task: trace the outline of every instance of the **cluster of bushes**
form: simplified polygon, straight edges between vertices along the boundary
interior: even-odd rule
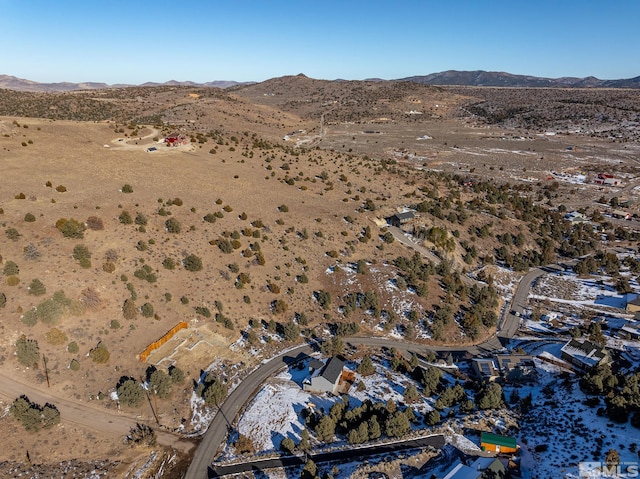
[[[165,399],[169,398],[174,384],[179,384],[183,383],[185,379],[184,373],[179,367],[171,366],[166,372],[151,365],[146,371],[146,388],[150,393],[155,395],[161,399]],[[135,378],[124,376],[120,378],[116,388],[119,403],[131,407],[138,407],[143,402],[144,396],[144,390],[141,384]]]
[[[467,288],[469,299],[471,304],[463,312],[463,316],[460,323],[467,335],[473,339],[478,338],[484,326],[486,328],[496,326],[498,321],[498,317],[495,311],[498,305],[498,295],[496,289],[492,286],[481,286],[474,284],[471,288]]]
[[[54,293],[52,297],[41,302],[35,307],[25,312],[20,318],[23,323],[28,326],[34,326],[39,320],[45,324],[56,324],[61,318],[63,314],[68,313],[75,315],[81,314],[85,308],[81,302],[72,300],[66,297],[64,292],[61,290]]]
[[[640,428],[640,373],[613,373],[609,364],[601,364],[584,375],[580,381],[580,387],[586,394],[605,397],[605,407],[598,410],[598,415],[605,415],[617,423],[626,423],[631,416],[631,425]]]
[[[308,409],[302,410],[306,425],[315,435],[318,441],[331,444],[337,437],[343,437],[351,444],[357,444],[378,439],[384,435],[390,438],[402,437],[411,430],[411,423],[419,421],[413,409],[409,407],[402,409],[392,400],[382,403],[374,403],[368,399],[359,406],[351,408],[347,397],[343,397],[342,401],[334,404],[328,414],[324,414],[315,409]]]
[[[218,247],[223,253],[228,254],[232,253],[236,249],[240,249],[241,245],[240,241],[236,240],[230,240],[226,238],[218,238],[211,243],[217,245]]]
[[[272,319],[268,321],[252,319],[249,322],[250,329],[244,334],[250,344],[256,344],[259,338],[257,333],[258,329],[265,330],[271,334],[280,336],[285,341],[297,341],[302,333],[300,326],[304,326],[308,324],[308,319],[304,313],[295,313],[295,318],[283,323]],[[270,336],[266,337],[270,340]]]
[[[83,222],[81,222],[72,218],[71,219],[61,218],[56,222],[55,226],[66,238],[81,239],[84,237],[84,232],[86,228]]]
[[[431,261],[423,262],[422,256],[417,252],[410,258],[400,256],[392,262],[400,271],[399,277],[402,278],[402,284],[410,287],[415,291],[418,296],[425,297],[428,293],[427,283],[431,275],[436,273],[435,265]]]
[[[428,228],[420,227],[414,227],[413,234],[416,238],[429,241],[434,244],[436,248],[449,253],[454,251],[456,246],[455,239],[449,235],[448,231],[441,227],[433,226]]]
[[[58,410],[53,404],[47,403],[43,407],[29,400],[28,396],[22,395],[13,401],[9,409],[10,414],[21,423],[26,430],[32,432],[36,432],[42,428],[48,429],[56,425],[60,422],[60,414]]]
[[[224,325],[225,328],[232,330],[234,329],[234,324],[232,320],[226,316],[221,312],[219,312],[215,314],[215,321]]]
[[[440,421],[440,416],[438,412],[458,406],[463,413],[469,413],[476,409],[501,409],[505,404],[502,388],[498,383],[490,382],[484,382],[475,386],[475,394],[473,399],[469,398],[468,394],[460,384],[446,386],[442,381],[443,374],[440,369],[432,366],[418,367],[418,361],[416,355],[412,356],[411,361],[407,362],[401,355],[394,354],[391,360],[391,366],[394,370],[409,373],[412,378],[419,382],[422,387],[422,397],[438,396],[434,404],[436,412],[425,416],[425,424],[433,425]],[[420,397],[420,393],[409,386],[405,391],[404,400],[409,403],[417,401]],[[367,365],[367,370],[371,370],[371,366]]]
[[[157,276],[149,265],[145,264],[143,266],[134,272],[134,276],[142,280],[146,281],[150,283],[155,283],[157,280]]]
[[[347,317],[358,308],[371,313],[376,317],[379,317],[381,313],[381,309],[379,303],[379,297],[375,289],[364,293],[357,292],[346,294],[343,298],[343,303],[342,307],[343,315]]]
[[[331,302],[331,295],[328,291],[324,290],[319,290],[314,292],[314,297],[318,303],[322,308],[322,309],[327,310],[330,308]]]
[[[78,261],[81,267],[87,269],[91,267],[91,257],[92,255],[89,250],[85,245],[76,245],[73,250],[73,258]]]

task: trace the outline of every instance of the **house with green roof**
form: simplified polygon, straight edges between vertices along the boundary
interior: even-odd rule
[[[508,453],[517,452],[519,447],[516,442],[515,438],[485,432],[481,432],[481,448],[483,451],[500,453]]]

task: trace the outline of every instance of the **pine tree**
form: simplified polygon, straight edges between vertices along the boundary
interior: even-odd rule
[[[375,372],[375,368],[371,359],[369,356],[365,356],[361,362],[358,366],[356,370],[360,375],[365,376],[369,376]]]
[[[388,437],[401,437],[407,433],[411,429],[409,420],[404,412],[397,410],[389,416],[385,424],[385,432]]]
[[[330,416],[323,416],[320,420],[318,424],[315,429],[315,434],[318,440],[325,443],[329,443],[333,441],[335,434],[335,430],[336,424]]]
[[[372,416],[369,420],[368,423],[369,439],[371,440],[375,440],[381,437],[381,428],[376,416]]]
[[[148,383],[150,392],[157,395],[159,398],[164,399],[168,398],[171,392],[173,382],[167,374],[160,370],[155,369],[150,375]]]
[[[293,440],[289,437],[286,437],[281,441],[280,448],[283,451],[288,454],[293,454],[295,449],[295,444]]]

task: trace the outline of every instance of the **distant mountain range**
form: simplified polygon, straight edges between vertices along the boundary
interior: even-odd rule
[[[505,87],[527,87],[538,88],[542,87],[553,88],[640,88],[640,76],[631,79],[609,80],[602,80],[592,76],[583,78],[571,77],[549,78],[521,75],[516,75],[504,72],[470,71],[460,71],[450,70],[423,76],[414,76],[400,79],[406,81],[410,81],[430,85]]]
[[[62,92],[116,88],[121,88],[139,86],[145,87],[160,86],[178,86],[209,87],[226,88],[242,84],[243,83],[232,81],[214,81],[203,83],[199,83],[188,81],[177,81],[173,80],[162,83],[152,82],[147,82],[141,85],[125,84],[116,84],[110,85],[105,83],[95,82],[91,82],[73,83],[69,82],[47,83],[40,83],[7,75],[0,74],[0,89],[5,89],[21,91],[42,92]]]
[[[563,88],[640,88],[640,76],[628,79],[608,80],[602,80],[592,76],[583,78],[572,77],[550,78],[511,74],[506,72],[466,71],[451,70],[422,76],[414,76],[398,79],[400,81],[409,81],[426,85],[492,87]],[[148,82],[140,85],[122,84],[109,85],[105,83],[93,82],[73,83],[69,82],[49,83],[40,83],[7,75],[0,75],[0,89],[37,92],[63,92],[139,86],[182,86],[227,88],[239,85],[251,84],[256,82],[216,81],[201,83],[189,81]],[[368,81],[385,81],[378,79],[371,79]]]

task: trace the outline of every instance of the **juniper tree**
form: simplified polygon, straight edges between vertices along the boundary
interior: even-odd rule
[[[168,270],[172,270],[176,268],[175,267],[176,264],[174,259],[169,257],[166,257],[163,261],[162,265],[163,265],[164,268]]]
[[[183,265],[186,270],[194,272],[202,270],[203,267],[201,258],[194,254],[192,254],[185,257],[183,261]]]
[[[149,386],[149,390],[160,398],[164,399],[168,398],[171,392],[173,382],[169,376],[165,372],[155,369],[149,376],[148,382]]]
[[[409,420],[407,416],[404,412],[398,410],[390,415],[385,423],[385,432],[387,436],[392,437],[399,437],[403,436],[408,433],[411,428]]]
[[[30,367],[37,368],[40,361],[40,353],[38,343],[35,339],[27,339],[25,335],[23,335],[15,342],[17,358],[19,362],[25,366]]]
[[[210,375],[209,374],[205,380],[206,385],[202,396],[205,401],[206,405],[214,405],[218,406],[226,396],[228,391],[227,385],[217,378]]]
[[[165,221],[165,228],[167,232],[177,234],[181,232],[181,225],[179,221],[175,218],[169,218],[169,219]]]
[[[122,404],[132,407],[136,407],[140,405],[144,398],[144,393],[141,386],[135,379],[129,378],[124,378],[117,388],[118,401]]]
[[[133,299],[129,298],[127,298],[124,302],[122,310],[123,312],[123,316],[127,319],[133,319],[137,316],[138,312],[137,308]]]
[[[330,416],[323,416],[320,420],[318,424],[315,429],[315,434],[318,440],[322,442],[327,443],[333,442],[334,437],[335,433],[336,424]]]
[[[38,296],[44,295],[46,292],[46,288],[44,284],[38,279],[36,278],[31,281],[29,287],[29,294],[33,295]]]
[[[373,362],[369,356],[365,356],[361,362],[358,366],[356,370],[359,374],[363,376],[367,376],[371,375],[375,372],[375,368]]]
[[[500,385],[494,382],[489,383],[485,383],[481,389],[476,395],[475,401],[479,409],[496,409],[501,407],[504,405],[502,389]]]

